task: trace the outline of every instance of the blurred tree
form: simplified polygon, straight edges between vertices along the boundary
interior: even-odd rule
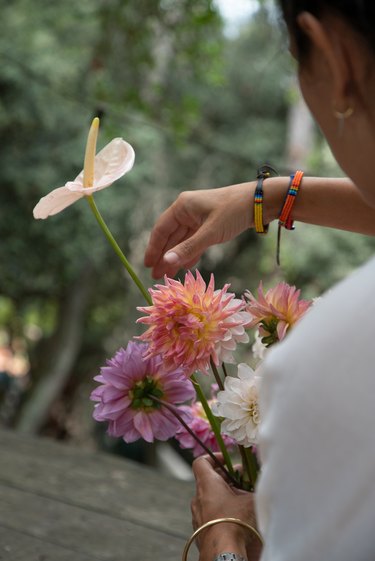
[[[122,314],[125,301],[124,278],[96,227],[83,202],[44,223],[32,220],[32,208],[49,186],[56,186],[75,176],[81,168],[85,133],[91,116],[99,112],[106,117],[101,142],[119,133],[123,128],[119,111],[136,116],[127,128],[149,144],[163,144],[163,135],[154,131],[147,136],[137,133],[139,119],[145,116],[155,125],[182,132],[191,115],[186,109],[190,103],[179,83],[172,80],[170,70],[176,64],[187,79],[203,79],[202,53],[210,54],[213,32],[221,42],[220,21],[209,0],[192,0],[176,3],[161,0],[157,2],[74,2],[70,0],[57,6],[46,0],[17,0],[10,5],[2,6],[3,33],[0,42],[1,75],[0,80],[1,194],[0,236],[7,241],[0,246],[1,269],[0,290],[4,300],[12,301],[12,313],[3,318],[7,330],[16,335],[24,332],[25,322],[37,322],[42,328],[40,342],[31,348],[33,391],[21,414],[19,424],[25,430],[33,432],[43,427],[51,404],[75,369],[78,355],[81,351],[84,328],[91,332],[91,322],[86,323],[88,307],[92,317],[101,317],[92,330],[99,338]],[[134,224],[130,218],[135,200],[139,200],[139,193],[128,190],[120,206],[113,193],[103,194],[101,205],[125,249],[129,249],[129,235]],[[154,162],[140,162],[138,178],[155,176]],[[94,280],[99,271],[107,270],[99,287]],[[103,302],[110,292],[113,303],[104,310]]]
[[[52,229],[32,220],[32,208],[47,186],[61,183],[74,172],[79,146],[82,139],[76,103],[84,102],[85,90],[84,80],[79,79],[84,74],[91,56],[90,45],[96,34],[95,14],[90,2],[70,3],[70,9],[66,9],[67,5],[55,6],[47,1],[33,2],[20,0],[2,7],[3,32],[0,41],[1,74],[0,79],[0,136],[1,140],[0,163],[2,188],[0,194],[0,236],[5,242],[0,245],[1,270],[0,277],[0,293],[11,300],[13,313],[8,317],[6,326],[12,337],[23,334],[29,316],[42,327],[43,338],[35,349],[33,360],[33,380],[44,375],[43,362],[49,373],[53,372],[52,363],[63,361],[67,370],[72,366],[82,333],[84,312],[92,281],[82,285],[84,293],[78,307],[73,305],[77,300],[72,287],[84,273],[82,254],[79,248],[82,232],[72,244],[71,222],[57,219]],[[75,338],[69,339],[70,347],[61,346],[74,325]],[[52,337],[54,344],[44,345],[44,338]],[[83,114],[87,119],[90,113],[89,106]],[[74,36],[76,41],[70,42],[65,38]]]
[[[268,162],[283,170],[290,96],[289,94],[292,72],[288,54],[282,43],[282,38],[268,9],[261,7],[241,30],[237,37],[226,40],[222,79],[209,88],[200,88],[197,93],[202,102],[202,113],[200,119],[191,131],[187,147],[178,150],[172,157],[177,164],[174,168],[173,183],[182,187],[206,188],[234,184],[255,178],[257,168],[262,164]],[[262,244],[253,231],[248,231],[232,242],[212,249],[203,259],[200,268],[207,272],[214,270],[219,284],[230,281],[237,292],[257,282],[259,278],[258,266]],[[244,201],[250,208],[253,201]]]

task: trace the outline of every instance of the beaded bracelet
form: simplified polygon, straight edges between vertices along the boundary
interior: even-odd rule
[[[267,234],[269,225],[264,225],[263,220],[263,180],[271,176],[272,174],[277,175],[276,170],[271,166],[266,164],[259,168],[257,174],[257,183],[254,194],[254,221],[255,229],[258,234]]]
[[[197,536],[205,529],[220,523],[233,523],[243,527],[247,529],[253,533],[257,538],[263,546],[263,541],[262,537],[258,531],[252,526],[246,522],[236,518],[227,517],[229,518],[222,518],[216,519],[209,521],[202,525],[196,530],[194,532],[185,545],[182,556],[182,561],[187,561],[188,557],[188,553],[191,546]]]
[[[304,172],[298,169],[295,173],[290,176],[290,182],[284,204],[280,213],[279,218],[279,227],[283,226],[287,229],[290,230],[294,229],[294,222],[291,218],[291,212],[299,190],[304,173]]]
[[[282,226],[289,230],[294,230],[294,221],[291,217],[291,212],[300,188],[304,172],[298,169],[295,173],[290,175],[290,180],[287,193],[285,199],[284,203],[279,216],[278,227],[277,242],[277,246],[276,257],[277,265],[280,265],[280,252],[281,230]]]

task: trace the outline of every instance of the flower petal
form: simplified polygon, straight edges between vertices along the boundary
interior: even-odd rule
[[[131,145],[121,138],[115,138],[109,143],[96,155],[94,163],[95,167],[94,178],[94,183],[93,187],[83,188],[83,169],[73,182],[68,182],[65,186],[73,192],[82,192],[87,195],[89,195],[99,190],[106,188],[133,168],[135,157],[134,150]]]
[[[140,410],[134,417],[134,428],[138,430],[144,440],[148,442],[154,442],[154,437],[150,420],[147,414]]]
[[[55,215],[84,196],[79,192],[73,192],[65,186],[55,189],[40,200],[33,210],[34,219],[45,219],[49,216]]]

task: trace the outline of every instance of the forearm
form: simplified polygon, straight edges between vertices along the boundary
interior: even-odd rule
[[[304,176],[302,186],[295,202],[292,213],[293,219],[302,222],[346,230],[369,235],[375,235],[375,209],[367,205],[361,197],[357,189],[350,180],[343,178],[321,178]],[[264,223],[277,219],[284,201],[289,181],[287,177],[268,178],[264,183]]]
[[[181,193],[174,203],[160,216],[151,233],[150,239],[145,255],[145,265],[152,268],[153,278],[159,278],[166,274],[172,278],[180,268],[190,268],[198,262],[201,256],[210,246],[231,240],[249,228],[254,228],[254,194],[257,181],[243,183],[214,189],[188,191]],[[317,178],[305,176],[291,212],[291,218],[298,221],[370,235],[375,235],[375,209],[365,203],[354,184],[348,179]],[[264,180],[263,215],[263,223],[267,224],[278,219],[286,197],[289,183],[289,177],[275,177]]]

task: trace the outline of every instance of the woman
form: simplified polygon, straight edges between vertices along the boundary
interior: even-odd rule
[[[375,314],[375,263],[373,259],[329,292],[303,319],[292,333],[269,353],[263,365],[261,396],[262,422],[260,440],[262,471],[255,496],[235,490],[219,475],[206,457],[195,460],[194,469],[198,490],[192,504],[194,528],[212,519],[231,517],[258,524],[264,539],[262,552],[253,537],[234,524],[221,524],[205,530],[199,541],[200,561],[231,559],[271,561],[367,561],[375,558],[375,354],[372,325]],[[290,36],[291,53],[297,59],[300,87],[308,106],[330,144],[335,157],[350,180],[305,178],[293,211],[293,219],[375,235],[375,186],[373,180],[375,145],[375,4],[372,0],[280,0]],[[163,272],[172,275],[182,266],[191,267],[208,246],[231,238],[252,225],[250,213],[254,182],[216,190],[183,193],[161,217],[152,232],[144,261],[158,278]],[[264,222],[276,219],[285,197],[287,179],[279,178],[265,180]]]

